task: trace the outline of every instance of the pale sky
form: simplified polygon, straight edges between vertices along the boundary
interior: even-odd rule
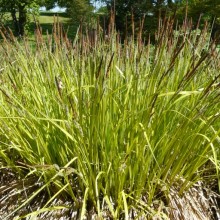
[[[50,10],[50,11],[55,12],[65,12],[66,8],[61,8],[58,6],[56,6],[56,7]],[[97,9],[100,8],[102,6],[103,6],[105,5],[97,1],[93,1],[95,2],[93,3],[96,9],[97,7]],[[46,8],[45,7],[41,7],[40,10],[42,11],[46,11]]]
[[[50,10],[50,11],[55,12],[65,12],[66,9],[65,8],[61,8],[57,6],[56,7]],[[40,10],[42,11],[46,11],[46,8],[45,7],[41,7]]]

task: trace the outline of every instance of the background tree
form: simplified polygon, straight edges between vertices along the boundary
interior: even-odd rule
[[[216,22],[219,22],[220,16],[220,1],[218,0],[181,0],[183,1],[179,1],[178,8],[178,14],[179,18],[183,17],[185,14],[186,6],[187,8],[187,10],[188,18],[192,18],[193,21],[196,22],[200,16],[203,21],[206,21],[204,20],[211,22],[214,20],[216,20]]]
[[[177,18],[180,20],[184,19],[186,8],[188,8],[188,17],[192,18],[196,23],[201,13],[203,20],[213,21],[215,17],[216,23],[215,28],[220,29],[218,25],[220,22],[220,0],[99,0],[99,2],[105,3],[107,11],[109,12],[113,9],[115,13],[116,29],[125,35],[126,30],[131,32],[132,22],[136,23],[135,27],[138,27],[142,18],[145,17],[144,28],[146,31],[146,36],[150,33],[154,33],[158,23],[158,17],[162,18],[168,15],[173,15],[177,10]],[[25,27],[28,21],[28,15],[35,13],[39,11],[40,6],[46,6],[47,9],[50,9],[57,5],[61,7],[67,8],[67,12],[72,19],[76,21],[85,20],[91,17],[94,13],[94,9],[91,2],[97,1],[85,0],[0,0],[0,12],[10,12],[16,36],[23,36],[25,32]],[[108,22],[106,18],[106,23]]]
[[[126,22],[129,26],[131,23],[131,11],[133,14],[134,22],[138,25],[141,18],[145,15],[145,20],[144,24],[146,32],[146,35],[150,33],[154,33],[157,28],[158,20],[159,17],[162,18],[166,16],[171,16],[175,13],[180,23],[185,17],[186,11],[187,8],[188,18],[192,18],[195,24],[196,24],[201,14],[202,16],[202,24],[204,20],[211,22],[215,19],[215,24],[214,29],[220,29],[219,25],[220,23],[220,0],[102,0],[106,5],[109,12],[111,9],[115,10],[116,20],[116,27],[120,32],[124,32]]]
[[[103,0],[103,1],[106,5],[108,11],[113,10],[115,11],[116,23],[116,29],[121,32],[125,32],[125,26],[127,26],[126,31],[131,31],[132,27],[131,29],[132,22],[136,23],[135,27],[136,26],[139,26],[141,20],[145,17],[145,21],[144,24],[146,32],[145,34],[154,33],[154,32],[157,27],[158,21],[158,17],[163,17],[166,13],[170,13],[174,11],[175,6],[175,2],[171,0],[116,0]]]
[[[93,11],[93,7],[89,0],[67,0],[69,1],[64,1],[62,5],[62,2],[59,2],[60,5],[65,7],[67,8],[67,12],[70,17],[71,17],[73,21],[77,21],[78,22],[82,20],[87,20],[91,15]]]
[[[218,0],[191,0],[185,1],[187,0],[182,0],[179,4],[178,10],[177,12],[177,16],[179,20],[183,20],[185,15],[186,7],[187,9],[188,18],[192,19],[195,28],[197,23],[199,18],[200,18],[200,26],[204,25],[205,20],[206,21],[208,22],[211,27],[212,25],[211,35],[212,39],[220,39],[220,1]]]
[[[11,14],[11,16],[13,23],[15,34],[18,36],[23,36],[25,33],[25,27],[28,21],[28,15],[32,14],[39,11],[40,6],[44,6],[48,9],[51,9],[57,5],[61,7],[63,7],[67,8],[67,12],[70,16],[71,17],[77,20],[79,20],[88,16],[88,14],[92,12],[93,8],[91,5],[89,0],[0,0],[0,12],[2,13],[6,12]]]
[[[0,0],[0,11],[1,13],[8,12],[10,13],[12,19],[15,32],[16,35],[19,36],[23,36],[25,32],[25,25],[27,24],[28,16],[28,12],[34,13],[34,12],[38,11],[40,6],[43,2],[43,0]]]

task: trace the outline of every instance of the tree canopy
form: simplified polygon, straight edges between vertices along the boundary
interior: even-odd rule
[[[80,16],[86,16],[88,12],[92,10],[92,8],[89,0],[0,0],[0,11],[1,13],[5,12],[9,12],[11,15],[14,27],[15,33],[18,36],[23,36],[25,32],[25,25],[27,24],[28,20],[28,14],[32,14],[39,11],[40,6],[45,6],[47,10],[48,9],[51,9],[57,5],[62,7],[66,7],[67,8],[67,12],[73,16],[76,16],[77,19],[80,19]]]
[[[215,20],[215,27],[219,28],[220,20],[220,0],[102,0],[106,5],[107,11],[113,10],[115,11],[116,23],[116,28],[121,32],[129,30],[129,24],[131,29],[131,23],[134,22],[139,25],[141,18],[145,17],[144,23],[146,34],[154,33],[157,28],[158,22],[158,18],[161,18],[175,15],[176,19],[180,22],[184,20],[187,13],[188,18],[194,20],[192,21],[196,24],[201,15],[201,21],[207,21],[211,23]],[[131,22],[131,13],[133,17]]]
[[[39,7],[42,6],[46,6],[53,7],[54,3],[55,5],[56,1],[48,0],[0,0],[0,13],[9,12],[11,15],[14,27],[15,33],[15,34],[19,36],[23,36],[25,32],[25,26],[28,20],[28,14],[32,13],[32,14],[39,11]]]

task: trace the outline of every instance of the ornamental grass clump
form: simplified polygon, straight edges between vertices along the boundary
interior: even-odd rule
[[[102,37],[102,33],[97,32],[97,37],[91,42],[88,32],[80,28],[75,39],[72,43],[60,33],[46,39],[36,36],[36,48],[32,49],[29,42],[8,42],[6,37],[0,49],[5,58],[1,64],[0,83],[0,156],[1,174],[0,211],[5,219],[22,218],[30,219],[35,216],[41,219],[59,219],[62,215],[69,219],[149,219],[153,218],[170,219],[188,219],[190,211],[192,219],[212,218],[214,214],[212,207],[216,204],[216,194],[219,193],[218,187],[220,162],[219,141],[220,126],[219,77],[220,63],[214,42],[209,42],[209,33],[206,26],[199,34],[194,34],[190,25],[185,23],[177,32],[173,31],[172,21],[166,20],[156,35],[156,44],[144,43],[138,33],[138,41],[131,37],[121,43],[119,34],[112,30],[107,39]]]

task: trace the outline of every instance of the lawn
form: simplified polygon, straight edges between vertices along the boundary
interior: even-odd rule
[[[39,23],[42,28],[43,32],[43,34],[45,34],[47,30],[50,33],[52,33],[52,29],[54,22],[59,22],[63,25],[64,31],[70,30],[69,31],[70,36],[75,36],[77,29],[78,25],[74,24],[71,20],[66,13],[62,12],[57,13],[49,12],[41,12],[39,18]]]
[[[78,26],[79,25],[75,23],[68,17],[67,13],[63,12],[55,12],[57,13],[51,12],[40,12],[40,13],[39,17],[33,18],[35,17],[30,16],[31,21],[27,28],[27,34],[30,39],[32,40],[36,37],[34,35],[36,27],[35,18],[36,20],[36,21],[40,26],[42,28],[42,32],[43,36],[46,36],[48,34],[52,34],[53,32],[53,26],[54,22],[58,22],[63,25],[62,26],[64,32],[68,32],[68,36],[73,39],[75,36]],[[8,27],[13,30],[13,26],[10,14],[7,14],[5,15],[6,19],[3,25],[7,28]]]

